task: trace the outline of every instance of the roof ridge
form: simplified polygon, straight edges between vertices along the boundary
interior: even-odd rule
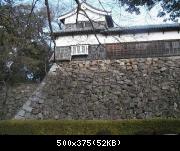
[[[105,15],[109,15],[111,12],[112,11],[108,11],[97,8],[91,5],[86,2],[81,2],[80,5],[82,8],[83,4],[86,8],[87,9],[89,9],[91,12],[93,9],[97,12],[100,12]],[[72,13],[76,10],[77,10],[77,5],[76,7],[69,11],[59,16],[58,18],[64,18],[62,17]],[[87,8],[88,6],[89,8]]]

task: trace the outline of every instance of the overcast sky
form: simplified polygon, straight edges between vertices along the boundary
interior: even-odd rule
[[[162,8],[159,6],[155,6],[151,11],[147,11],[145,7],[141,7],[141,15],[131,14],[125,11],[125,8],[119,5],[118,0],[86,0],[86,2],[93,6],[101,9],[105,9],[109,11],[112,11],[112,15],[114,22],[118,24],[120,26],[124,26],[143,25],[157,24],[174,23],[173,21],[163,22],[163,20],[164,18],[157,17],[157,15],[158,11]],[[54,9],[56,13],[56,17],[57,17],[70,10],[74,8],[76,4],[74,0],[49,0],[50,7]],[[40,1],[36,4],[39,6],[45,6],[44,4],[44,0],[38,0]],[[32,3],[33,0],[23,0],[23,2],[28,2]],[[22,0],[16,0],[20,3],[22,3]]]

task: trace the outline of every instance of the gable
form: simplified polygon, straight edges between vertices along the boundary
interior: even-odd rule
[[[100,14],[98,14],[86,9],[85,12],[86,10],[86,15],[83,11],[79,11],[78,17],[78,21],[89,21],[89,18],[94,21],[98,22],[99,21],[105,21],[105,16]],[[76,14],[72,14],[72,15],[67,17],[65,20],[64,24],[71,24],[76,23],[77,14],[75,13]]]
[[[86,13],[86,15],[83,11],[79,11],[78,20],[79,21],[86,21],[90,20],[86,17],[88,15],[89,18],[95,21],[105,21],[105,16],[109,15],[112,13],[104,10],[102,10],[98,9],[91,6],[85,3],[82,3],[81,5],[81,9],[85,11]],[[58,20],[64,21],[65,18],[65,24],[74,23],[76,23],[77,13],[77,8],[76,8],[71,11],[59,17]]]

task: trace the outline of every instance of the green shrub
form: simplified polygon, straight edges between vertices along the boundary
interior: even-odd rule
[[[0,134],[15,135],[13,134],[21,135],[25,135],[23,134],[30,135],[147,135],[170,134],[180,134],[180,120],[178,119],[154,119],[150,120],[113,120],[115,121],[107,120],[68,120],[31,120],[19,121],[15,120],[3,121],[0,122]]]
[[[98,135],[112,135],[111,131],[106,129],[102,129],[100,130],[95,134]]]

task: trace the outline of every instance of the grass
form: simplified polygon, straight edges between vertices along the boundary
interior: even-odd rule
[[[180,119],[152,119],[150,120],[113,120],[115,121],[107,120],[28,120],[22,121],[14,120],[0,121],[0,134],[3,135],[103,135],[101,134],[110,135],[139,135],[166,134],[180,134]]]

